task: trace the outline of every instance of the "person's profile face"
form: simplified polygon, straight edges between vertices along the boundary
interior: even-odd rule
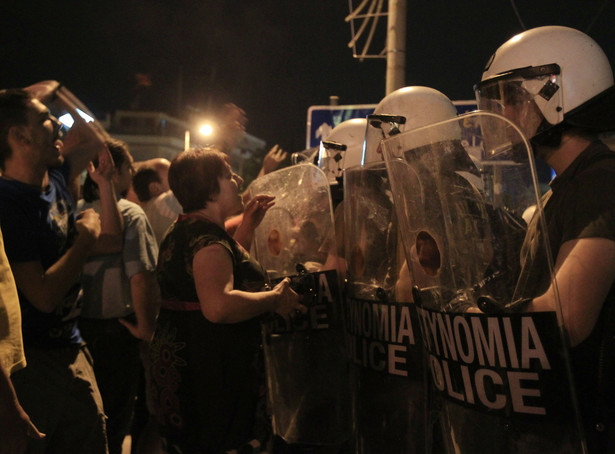
[[[437,274],[441,265],[441,258],[438,246],[433,236],[426,232],[421,232],[417,237],[415,244],[416,249],[419,262],[426,274],[433,276]]]
[[[120,167],[117,172],[116,185],[116,190],[124,196],[130,187],[132,179],[134,173],[133,162],[132,157],[128,156],[124,161]]]
[[[504,116],[518,127],[520,128],[526,138],[530,139],[535,136],[544,118],[534,99],[534,95],[530,93],[524,88],[525,80],[515,78],[500,81],[485,91],[485,98],[481,103],[480,108],[500,114]]]
[[[243,203],[240,192],[240,188],[243,180],[240,176],[234,173],[227,163],[222,171],[222,175],[218,178],[219,186],[219,191],[216,198],[224,206],[225,210],[228,210],[228,215],[235,214],[243,208]]]
[[[543,116],[534,100],[530,99],[517,103],[504,104],[504,116],[519,127],[527,138],[531,138],[535,136],[543,120]]]
[[[28,120],[27,129],[27,139],[29,143],[32,156],[37,162],[41,162],[50,167],[58,166],[62,164],[63,158],[60,153],[63,145],[60,139],[60,124],[56,118],[52,116],[46,106],[36,99],[32,99],[30,102],[27,116]]]

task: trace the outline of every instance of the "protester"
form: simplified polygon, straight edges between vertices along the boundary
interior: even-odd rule
[[[25,452],[29,438],[40,439],[44,438],[45,434],[40,433],[21,406],[16,395],[10,379],[11,373],[25,367],[26,363],[23,348],[21,329],[21,320],[17,290],[7,257],[4,251],[4,240],[0,231],[0,328],[0,388],[0,454],[20,454]]]
[[[239,189],[242,179],[232,172],[225,154],[211,148],[188,150],[174,158],[169,173],[170,186],[185,211],[172,226],[161,244],[157,274],[162,296],[162,306],[151,348],[153,391],[156,413],[168,452],[222,452],[233,449],[259,446],[265,435],[258,433],[256,413],[262,376],[259,363],[260,317],[272,312],[286,316],[293,311],[307,309],[298,303],[298,295],[289,288],[289,279],[284,280],[271,290],[263,291],[265,280],[264,270],[248,255],[252,233],[273,203],[271,196],[257,196],[245,206],[243,223],[237,229],[236,238],[242,238],[238,243],[224,229],[224,219],[243,208]]]
[[[62,143],[58,122],[40,101],[24,90],[13,89],[0,91],[0,219],[4,235],[6,252],[17,285],[22,315],[22,329],[27,367],[14,373],[11,378],[21,405],[37,427],[48,436],[42,440],[30,440],[27,452],[107,453],[103,407],[87,349],[84,345],[76,322],[80,306],[80,290],[79,275],[88,256],[98,251],[117,250],[121,248],[121,224],[112,181],[113,163],[100,137],[75,113],[75,123]],[[73,180],[97,154],[100,165],[95,171],[90,162],[88,170],[91,177],[99,186],[103,213],[102,222],[96,212],[87,210],[77,219],[66,183]]]
[[[181,207],[175,196],[169,187],[167,177],[169,164],[168,160],[155,159],[142,162],[133,178],[132,186],[145,213],[154,231],[158,244],[160,244],[167,230],[181,212]]]
[[[159,245],[167,230],[181,212],[181,207],[169,186],[168,179],[169,161],[162,158],[154,158],[140,163],[139,167],[133,178],[132,190],[136,196],[139,203],[145,212],[154,230]],[[263,163],[257,178],[273,171],[286,159],[287,155],[278,145],[274,145],[263,159]],[[231,236],[242,220],[241,215],[236,216],[228,219],[225,224]],[[248,190],[243,193],[244,202],[248,202]]]
[[[120,253],[92,256],[85,264],[82,280],[84,293],[80,329],[94,360],[94,370],[100,390],[107,418],[107,434],[110,454],[121,454],[123,439],[129,432],[137,394],[141,365],[139,350],[141,342],[148,344],[152,336],[158,309],[158,293],[154,273],[158,250],[155,237],[143,211],[139,206],[122,198],[130,186],[132,175],[132,157],[125,142],[110,140],[106,143],[117,169],[112,180],[119,195],[118,205],[124,222],[123,246]],[[83,190],[84,199],[79,202],[79,211],[90,209],[101,212],[98,187],[91,177],[87,175]]]
[[[257,178],[265,175],[276,170],[287,157],[288,153],[281,148],[276,144],[270,149],[263,159],[263,163],[258,175],[257,174]]]

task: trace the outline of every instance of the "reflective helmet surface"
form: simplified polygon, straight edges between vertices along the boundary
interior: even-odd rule
[[[321,142],[319,153],[318,165],[327,175],[329,181],[334,181],[336,177],[339,177],[344,169],[361,164],[367,121],[365,118],[354,118],[342,122],[333,128],[326,140]]]
[[[387,125],[377,124],[378,128],[367,127],[366,140],[363,163],[366,163],[383,160],[378,151],[379,141],[394,134],[411,130],[453,118],[457,115],[456,107],[446,95],[430,87],[418,86],[410,86],[396,90],[385,97],[379,102],[374,111],[374,115],[389,115],[403,117],[403,121]],[[454,130],[449,138],[459,138],[459,131]],[[369,126],[374,126],[373,121]]]
[[[529,30],[515,36],[499,47],[487,63],[480,82],[475,89],[479,108],[503,114],[519,125],[525,135],[529,138],[563,121],[565,115],[602,93],[613,85],[613,74],[608,59],[598,44],[586,34],[571,28],[559,26],[545,26]]]
[[[379,102],[374,111],[374,114],[387,114],[404,116],[406,120],[404,125],[399,128],[401,133],[408,130],[416,129],[427,125],[453,118],[457,115],[457,111],[455,107],[448,97],[439,91],[432,88],[421,86],[410,86],[396,90],[385,97]]]

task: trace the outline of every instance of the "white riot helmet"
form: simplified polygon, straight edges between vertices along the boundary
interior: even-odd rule
[[[318,167],[322,169],[326,174],[329,182],[334,182],[337,178],[341,177],[344,169],[360,164],[362,156],[367,122],[366,118],[354,118],[342,122],[335,127],[320,145],[318,161]]]
[[[554,125],[566,123],[572,125],[598,130],[596,121],[613,125],[613,117],[607,118],[599,112],[605,107],[587,109],[589,102],[613,106],[613,102],[607,99],[601,99],[607,90],[613,86],[613,74],[607,57],[595,41],[585,34],[575,29],[559,26],[545,26],[529,30],[513,37],[497,49],[486,65],[480,82],[475,88],[479,109],[503,114],[517,124],[528,138],[542,138],[542,143],[557,146],[561,137]]]
[[[383,160],[378,148],[381,140],[397,133],[411,130],[453,118],[457,115],[457,111],[450,99],[440,92],[432,88],[420,86],[412,86],[399,89],[391,93],[381,100],[376,107],[373,115],[369,115],[364,149],[363,164]],[[459,138],[459,131],[451,131],[451,135]]]

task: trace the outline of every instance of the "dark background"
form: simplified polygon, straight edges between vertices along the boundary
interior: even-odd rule
[[[101,118],[117,109],[155,109],[186,119],[192,111],[215,112],[224,102],[233,102],[245,109],[249,118],[248,132],[267,141],[268,146],[278,143],[289,152],[304,149],[308,106],[329,104],[329,95],[340,96],[340,104],[377,103],[385,94],[386,61],[382,59],[355,60],[347,45],[350,40],[350,25],[343,20],[350,12],[347,0],[244,0],[240,1],[178,0],[132,0],[39,2],[4,0],[0,6],[1,59],[0,88],[25,86],[41,80],[52,79],[61,81]],[[499,45],[523,29],[544,25],[566,25],[586,32],[602,46],[611,61],[615,62],[615,0],[474,0],[408,0],[407,29],[407,85],[425,85],[438,89],[454,100],[473,99],[473,85],[479,80],[484,64]],[[386,46],[381,31],[374,39],[372,48],[375,54]],[[136,74],[144,74],[141,87],[137,85]]]

